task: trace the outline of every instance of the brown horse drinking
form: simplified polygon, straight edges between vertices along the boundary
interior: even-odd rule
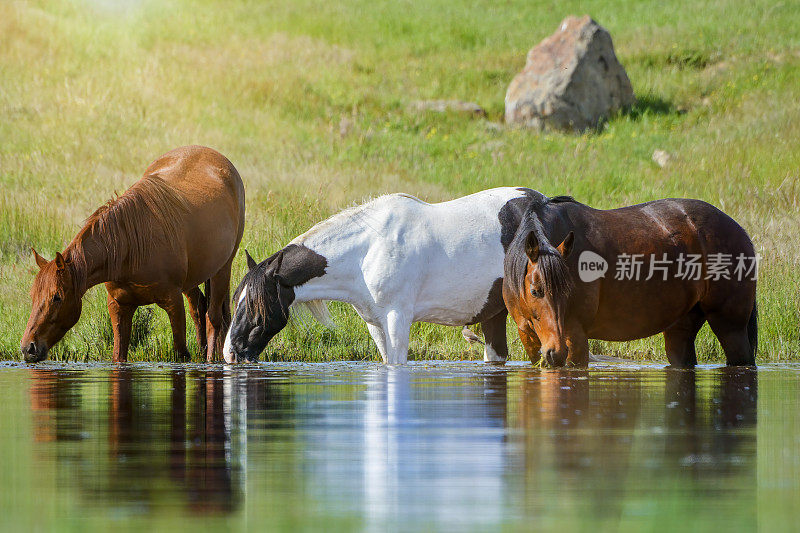
[[[229,160],[209,147],[189,146],[170,151],[151,164],[142,178],[123,194],[95,211],[65,250],[49,262],[33,251],[39,270],[31,289],[32,311],[21,344],[21,350],[27,363],[45,360],[49,349],[80,319],[82,295],[92,286],[105,282],[108,308],[114,333],[114,362],[126,361],[134,312],[138,306],[155,303],[167,312],[172,327],[174,351],[183,359],[188,359],[183,293],[186,297],[197,332],[198,343],[210,362],[221,350],[230,320],[229,285],[232,262],[243,234],[245,207],[244,185],[237,171]],[[206,290],[205,296],[198,287],[204,282]]]
[[[586,367],[589,359],[588,339],[623,341],[643,338],[663,331],[667,356],[671,366],[690,367],[697,363],[694,340],[706,320],[721,343],[729,365],[754,365],[757,341],[756,282],[756,258],[750,237],[733,219],[704,201],[684,199],[666,199],[608,211],[592,209],[567,197],[549,198],[542,196],[530,206],[505,257],[503,293],[505,303],[517,326],[524,346],[531,359],[552,366],[572,365]]]

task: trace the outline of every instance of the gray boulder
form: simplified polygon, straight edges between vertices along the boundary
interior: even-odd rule
[[[616,111],[634,104],[635,98],[629,78],[615,55],[611,35],[587,15],[581,18],[567,17],[555,33],[529,51],[525,68],[511,81],[505,97],[505,119],[508,124],[535,128],[578,132],[597,127],[603,120]]]

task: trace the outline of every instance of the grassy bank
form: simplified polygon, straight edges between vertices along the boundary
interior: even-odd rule
[[[0,303],[0,357],[15,358],[29,310],[28,290],[34,274],[30,245],[48,257],[63,248],[93,208],[137,179],[150,161],[175,146],[197,143],[212,146],[231,158],[248,187],[248,225],[243,245],[260,259],[326,216],[378,193],[405,191],[432,202],[502,185],[525,185],[551,195],[567,194],[596,207],[607,208],[668,196],[701,198],[722,208],[747,228],[763,258],[760,276],[760,361],[796,360],[800,355],[800,39],[800,8],[790,2],[708,0],[685,7],[680,1],[509,2],[316,2],[300,0],[221,2],[64,0],[0,3]],[[640,101],[632,111],[611,120],[601,132],[579,136],[533,133],[499,127],[506,85],[523,66],[527,50],[555,30],[563,16],[589,13],[610,31]],[[365,327],[351,309],[333,305],[337,329],[328,331],[315,324],[297,324],[272,342],[265,356],[279,359],[378,358]],[[102,287],[88,293],[81,322],[55,350],[53,357],[108,358],[112,339]],[[412,333],[412,358],[471,358],[456,329],[416,324]],[[139,311],[132,359],[163,358],[171,343],[166,317],[157,309]],[[477,102],[488,111],[488,121],[456,114],[421,113],[411,109],[415,100],[451,98]],[[593,343],[592,350],[643,359],[664,357],[661,337],[630,343]],[[706,326],[697,345],[701,360],[722,360],[721,350]],[[672,162],[662,169],[650,160],[655,148],[673,153]],[[514,356],[522,357],[522,347],[510,327]],[[244,268],[243,258],[234,267],[237,282]]]

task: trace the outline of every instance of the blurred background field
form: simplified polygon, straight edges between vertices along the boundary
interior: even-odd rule
[[[48,258],[64,247],[96,206],[134,182],[153,159],[176,146],[196,143],[213,147],[231,159],[247,184],[247,228],[242,246],[261,259],[310,226],[342,208],[386,192],[408,192],[428,201],[440,201],[500,185],[525,185],[550,195],[567,194],[595,207],[608,208],[669,196],[700,198],[719,206],[747,228],[763,258],[759,280],[760,362],[797,360],[800,349],[800,38],[800,6],[792,2],[714,0],[693,2],[565,1],[315,1],[295,0],[214,2],[83,0],[0,2],[0,357],[18,358],[19,342],[29,311],[28,291],[33,277],[32,246]],[[544,134],[502,127],[505,87],[524,64],[527,50],[554,31],[565,16],[586,13],[608,29],[639,100],[635,108],[610,120],[600,131],[582,135]],[[335,331],[310,323],[295,323],[268,346],[265,359],[378,359],[365,326],[350,308],[334,303]],[[88,293],[81,322],[52,353],[53,358],[108,359],[112,338],[102,286]],[[469,353],[458,329],[419,324],[412,329],[412,358],[478,358],[477,350]],[[131,360],[168,358],[172,335],[161,310],[140,309]],[[663,359],[661,336],[631,343],[592,343],[592,351],[639,359]],[[452,98],[480,104],[488,117],[416,111],[414,101]],[[721,350],[706,326],[697,344],[701,361],[723,361]],[[650,159],[657,148],[673,155],[664,169]],[[509,328],[513,356],[524,357],[514,329]],[[243,252],[233,274],[237,283],[244,269]]]

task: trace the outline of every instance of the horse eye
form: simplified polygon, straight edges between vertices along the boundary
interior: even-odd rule
[[[533,287],[532,286],[530,291],[532,296],[536,298],[541,298],[545,295],[541,289],[537,289]]]
[[[53,297],[53,302],[60,302],[62,299],[60,295],[56,293]]]

